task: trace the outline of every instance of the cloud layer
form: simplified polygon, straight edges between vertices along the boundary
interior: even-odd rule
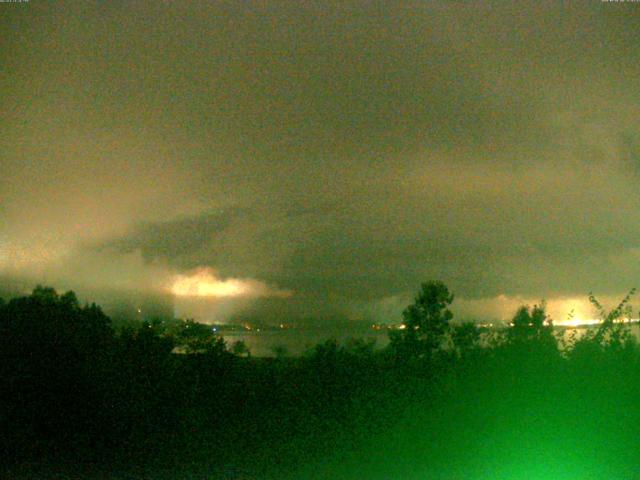
[[[640,196],[637,187],[640,170],[640,48],[635,38],[640,25],[636,4],[531,2],[497,6],[484,3],[348,2],[295,5],[290,2],[206,3],[188,2],[25,4],[7,11],[1,21],[2,58],[7,74],[0,79],[0,107],[4,120],[0,145],[0,273],[72,286],[95,285],[162,291],[168,279],[202,268],[222,283],[244,281],[266,292],[293,292],[287,299],[267,294],[242,304],[246,315],[361,318],[411,296],[421,281],[435,277],[446,282],[479,316],[500,315],[500,296],[521,299],[586,297],[588,292],[622,296],[640,277]]]

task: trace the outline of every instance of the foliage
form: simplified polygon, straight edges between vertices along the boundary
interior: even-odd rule
[[[185,349],[187,353],[193,354],[198,353],[206,354],[212,356],[221,356],[227,354],[227,344],[223,337],[214,334],[212,328],[208,325],[198,323],[189,318],[180,324],[175,335],[175,340],[177,344]],[[241,353],[247,353],[243,351]]]
[[[574,334],[570,341],[570,349],[569,353],[574,359],[600,357],[605,351],[619,351],[635,348],[636,339],[632,336],[629,326],[625,321],[633,316],[630,301],[636,290],[634,287],[616,306],[608,312],[592,293],[589,294],[589,300],[598,314],[599,318],[598,328],[588,330],[579,338]]]
[[[630,338],[630,330],[623,320],[631,318],[632,314],[632,308],[629,302],[636,291],[634,287],[619,303],[615,308],[608,312],[603,307],[592,293],[589,294],[589,300],[599,313],[600,319],[600,324],[594,336],[594,341],[606,348],[620,349]]]
[[[413,303],[403,311],[402,329],[392,333],[390,339],[392,347],[400,357],[419,358],[431,359],[432,355],[442,348],[449,332],[449,322],[454,317],[448,307],[453,302],[454,296],[449,291],[445,284],[439,281],[431,281],[422,284],[420,290]]]
[[[534,305],[532,308],[528,306],[522,306],[518,309],[511,322],[511,327],[508,331],[508,341],[515,344],[530,343],[545,344],[549,346],[556,343],[553,333],[553,324],[552,320],[546,313],[546,306],[544,302],[539,305]]]
[[[599,470],[571,471],[571,478],[623,478],[636,464],[617,468],[610,459],[635,458],[634,440],[640,433],[640,408],[635,400],[640,394],[640,347],[624,334],[629,326],[616,321],[629,313],[629,294],[611,313],[601,309],[601,327],[575,342],[569,356],[559,356],[544,305],[518,308],[510,328],[489,335],[472,324],[450,324],[452,296],[444,285],[430,281],[403,314],[404,328],[389,350],[375,350],[373,342],[353,338],[342,344],[332,339],[314,347],[304,358],[250,358],[242,344],[228,345],[209,328],[191,321],[144,323],[116,334],[109,319],[96,305],[81,306],[72,292],[59,295],[54,289],[39,287],[29,296],[0,303],[0,456],[3,465],[55,465],[56,471],[30,471],[21,477],[9,469],[6,478],[112,478],[116,471],[121,478],[157,477],[170,478],[409,478],[418,470],[433,478],[520,478],[532,472],[554,471],[560,479],[565,472],[558,470],[557,445],[564,445],[582,465],[602,459],[579,450],[591,440],[608,463]],[[401,352],[414,362],[393,362],[388,355]],[[526,472],[510,471],[515,459],[526,466]],[[176,354],[179,345],[188,347],[189,354]],[[74,472],[59,472],[70,465]]]
[[[239,340],[235,342],[234,342],[231,347],[231,352],[235,355],[241,357],[250,357],[251,353],[249,349],[244,341]]]
[[[458,325],[452,326],[450,334],[453,346],[457,355],[461,357],[465,356],[481,347],[480,343],[482,333],[479,327],[473,322],[466,322]]]
[[[287,347],[286,346],[281,344],[277,344],[272,347],[271,350],[274,355],[277,359],[282,359],[288,356],[289,355],[289,351]]]

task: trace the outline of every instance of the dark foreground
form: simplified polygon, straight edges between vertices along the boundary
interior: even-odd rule
[[[98,307],[80,307],[73,296],[40,289],[31,296],[0,305],[0,439],[2,478],[297,479],[640,479],[640,349],[621,327],[610,325],[607,330],[560,349],[550,331],[535,325],[519,334],[498,334],[490,347],[480,347],[475,335],[453,335],[448,349],[420,350],[405,337],[384,351],[374,351],[371,345],[355,341],[343,347],[329,341],[301,358],[255,359],[229,353],[218,339],[191,338],[191,355],[171,354],[178,336],[183,343],[189,333],[169,334],[156,325],[115,333]]]

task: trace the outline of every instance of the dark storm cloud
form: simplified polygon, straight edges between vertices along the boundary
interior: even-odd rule
[[[636,4],[530,2],[499,6],[482,2],[268,2],[92,2],[3,6],[2,59],[7,74],[0,79],[0,107],[3,115],[1,200],[0,268],[33,276],[56,271],[50,278],[91,277],[87,266],[106,269],[108,282],[118,282],[118,274],[153,288],[157,270],[184,271],[205,265],[224,278],[254,279],[296,293],[291,297],[255,301],[256,313],[310,310],[338,315],[356,305],[394,306],[426,278],[442,278],[463,298],[484,299],[500,295],[557,296],[599,291],[615,294],[635,284],[639,276],[640,195],[635,188],[639,174],[640,52],[636,39],[640,18]]]
[[[150,261],[160,259],[172,263],[187,258],[196,252],[205,248],[210,248],[240,212],[236,210],[222,210],[213,213],[209,213],[196,216],[154,223],[144,223],[136,225],[126,236],[107,240],[90,246],[90,248],[100,251],[109,251],[128,254],[138,251],[142,252],[144,258]],[[187,268],[192,268],[197,265],[181,265]],[[209,254],[213,256],[213,251]]]

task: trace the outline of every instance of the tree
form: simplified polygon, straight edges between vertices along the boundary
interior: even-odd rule
[[[231,349],[233,354],[240,357],[250,357],[251,355],[250,349],[249,349],[244,341],[240,340],[236,341],[232,345]]]
[[[31,299],[42,304],[52,305],[58,303],[59,299],[59,295],[54,288],[40,285],[37,285],[32,292]],[[67,293],[73,293],[72,291]]]
[[[286,346],[281,344],[277,344],[272,347],[271,350],[277,359],[281,359],[286,357],[290,354]]]
[[[556,338],[553,335],[553,324],[551,318],[546,314],[546,304],[542,301],[540,305],[534,305],[532,308],[528,306],[522,306],[518,309],[511,322],[511,327],[508,331],[507,336],[509,343],[520,345],[529,344],[527,345],[537,344],[535,345],[557,348]]]
[[[512,320],[512,331],[517,335],[515,336],[526,337],[536,336],[544,329],[547,318],[544,302],[540,305],[534,305],[533,310],[528,306],[521,306],[517,311]]]
[[[619,303],[615,308],[608,312],[605,309],[592,293],[589,294],[589,301],[598,312],[601,322],[592,338],[602,347],[607,348],[619,349],[631,339],[630,329],[623,321],[632,317],[632,308],[630,304],[631,297],[635,294],[636,289],[632,288],[629,292]]]
[[[392,345],[400,356],[419,357],[431,357],[433,353],[441,349],[448,333],[450,328],[449,323],[454,316],[448,307],[453,302],[454,296],[448,289],[445,284],[439,281],[430,281],[422,284],[420,290],[413,303],[402,312],[403,320],[401,329],[393,332],[390,338]]]
[[[25,443],[38,443],[42,446],[57,444],[61,446],[76,441],[82,444],[88,436],[95,435],[109,422],[102,423],[107,402],[102,402],[103,392],[108,391],[114,340],[109,318],[96,305],[80,307],[76,296],[72,291],[59,295],[53,288],[37,286],[29,296],[12,299],[0,309],[0,386],[2,411],[11,413],[11,419],[5,414],[0,428],[9,439],[34,436],[33,440],[20,440]],[[34,452],[41,447],[36,446]]]
[[[451,330],[451,337],[453,345],[457,354],[462,357],[480,346],[481,334],[480,328],[474,322],[467,322],[454,326]]]
[[[185,347],[188,353],[203,353],[213,351],[217,353],[222,350],[226,350],[226,346],[223,339],[221,343],[218,341],[222,338],[212,334],[212,327],[204,324],[198,323],[191,319],[187,319],[179,325],[176,334],[176,341],[180,346]]]
[[[571,341],[572,345],[571,353],[572,357],[581,357],[588,358],[605,350],[620,350],[626,347],[632,347],[634,343],[635,339],[630,330],[628,322],[632,315],[632,308],[630,304],[631,297],[635,294],[636,290],[634,287],[619,303],[614,309],[607,311],[592,293],[589,294],[589,301],[598,313],[600,322],[597,328],[588,330],[577,340],[574,335]]]

